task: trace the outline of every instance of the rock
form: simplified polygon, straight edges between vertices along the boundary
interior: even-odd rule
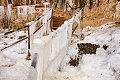
[[[104,50],[107,50],[108,46],[107,45],[103,45]]]
[[[86,54],[96,54],[96,49],[100,47],[99,45],[88,43],[79,43],[78,45],[77,43],[79,54],[78,52],[79,55]]]
[[[80,56],[76,57],[78,56],[75,56],[75,59],[74,59],[70,57],[70,61],[69,62],[70,66],[72,66],[77,67],[79,63]]]

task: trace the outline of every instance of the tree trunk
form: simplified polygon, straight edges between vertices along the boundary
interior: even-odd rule
[[[35,4],[34,3],[34,0],[31,0],[31,5]]]
[[[4,5],[2,4],[2,0],[0,0],[0,6]]]
[[[12,4],[12,0],[8,0],[8,4]]]
[[[97,0],[96,4],[97,4],[97,7],[99,7],[99,3],[101,1]],[[109,1],[109,0],[108,0]],[[108,2],[109,3],[109,2]]]
[[[90,0],[90,4],[89,9],[92,9],[93,1],[94,0]]]
[[[78,7],[78,0],[75,0],[75,6]]]
[[[85,1],[87,0],[79,0],[79,5],[80,7],[87,2]]]
[[[29,5],[29,0],[26,0],[26,4]]]
[[[36,4],[41,4],[41,1],[43,0],[36,0]]]
[[[8,0],[2,0],[4,6],[7,6],[8,4]]]
[[[61,6],[65,6],[65,1],[67,0],[62,0],[62,2]]]

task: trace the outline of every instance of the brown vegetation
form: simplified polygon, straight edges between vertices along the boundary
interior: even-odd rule
[[[117,14],[116,9],[117,4],[118,4],[117,0],[99,0],[99,7],[98,4],[94,5],[91,9],[89,9],[89,5],[86,5],[84,11],[84,16],[83,25],[84,27],[89,26],[90,26],[94,27],[99,26],[106,23],[111,22],[113,22],[120,21],[120,11],[119,14]]]

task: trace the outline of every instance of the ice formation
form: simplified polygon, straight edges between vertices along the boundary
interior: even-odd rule
[[[120,13],[120,2],[118,2],[116,6],[116,18],[119,17]]]
[[[28,6],[24,5],[26,6],[17,6],[18,16],[18,17],[20,20],[22,16],[23,19],[27,19]]]
[[[35,14],[35,5],[29,5],[28,10],[28,14]]]
[[[12,11],[11,13],[12,8],[12,4],[8,4],[7,9],[8,21],[10,20],[11,16],[11,15]]]
[[[39,59],[37,59],[38,63],[37,65],[38,65],[36,70],[38,71],[36,72],[38,76],[36,77],[39,77],[36,79],[42,80],[41,76],[40,78],[39,76],[44,75],[43,77],[48,75],[52,74],[57,71],[58,67],[60,64],[65,55],[66,55],[69,43],[70,38],[68,37],[72,37],[69,35],[71,34],[72,24],[70,23],[73,23],[73,19],[72,19],[68,21],[67,21],[60,27],[58,29],[47,36],[44,36],[40,38],[35,38],[33,42],[33,46],[32,46],[31,50],[33,54],[32,55],[35,53],[39,53],[38,54]],[[45,63],[43,64],[41,66],[41,63]],[[38,69],[41,68],[41,70]]]
[[[50,3],[49,2],[45,2],[43,3],[45,7],[45,9],[50,8]]]
[[[0,6],[0,18],[3,18],[4,14],[4,6]]]

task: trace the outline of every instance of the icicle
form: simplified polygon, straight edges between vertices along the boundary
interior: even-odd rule
[[[78,24],[79,27],[80,25],[80,18],[79,20],[80,16],[80,13],[81,11],[76,15],[75,20]]]
[[[41,33],[40,33],[41,34],[41,38],[43,36],[43,34],[46,35],[51,33],[51,29],[50,29],[50,20],[49,20],[51,18],[51,15],[52,15],[52,10],[48,11],[44,15],[44,16],[41,18],[42,24],[43,24],[43,28],[41,28]],[[40,21],[40,20],[39,21]],[[39,32],[40,32],[40,31]]]
[[[57,51],[57,44],[56,33],[53,33],[52,44],[52,53],[50,59],[51,60],[53,60],[55,58]]]
[[[39,20],[40,25],[38,26],[41,27],[35,34],[34,36],[35,38],[39,38],[43,37],[44,33],[44,24],[42,28],[41,26],[41,22],[43,21],[42,18]]]
[[[35,31],[36,27],[36,23],[32,24],[30,27],[29,25],[30,31],[30,35],[32,35]]]
[[[64,35],[62,31],[59,36],[60,40],[59,41],[60,46],[59,44],[60,49],[62,49],[64,41],[63,39],[63,35]]]
[[[44,32],[44,28],[42,27],[40,30],[40,37],[43,37]]]
[[[68,31],[68,39],[71,39],[72,31],[73,19],[73,17],[70,21],[69,19]]]
[[[12,4],[8,4],[7,9],[8,21],[10,21],[11,16]]]
[[[32,14],[30,15],[35,14],[35,5],[29,5],[28,10],[28,14]]]
[[[17,9],[18,14],[18,18],[20,18],[20,6],[18,6]]]
[[[48,16],[47,12],[44,17],[43,15],[42,21],[44,29],[44,33],[46,34],[47,26],[47,14]]]
[[[29,26],[29,35],[31,36],[30,39],[30,45],[32,48],[31,44],[32,46],[32,42],[34,38],[33,33],[35,32],[36,28],[36,22],[35,24],[32,20],[32,22],[27,23],[27,25],[30,24],[28,25],[32,24],[33,25]]]
[[[3,18],[4,16],[4,6],[0,6],[0,18]]]
[[[45,8],[45,9],[50,8],[50,3],[48,2],[44,2],[43,4]]]
[[[27,18],[27,14],[28,6],[23,6],[23,14],[26,16],[24,16],[26,20]]]
[[[120,13],[120,2],[118,2],[118,4],[116,6],[116,18],[119,17]]]
[[[76,33],[76,34],[80,35],[82,32],[82,27],[80,25],[81,20],[81,16],[82,10],[80,10],[76,15],[74,19],[78,24],[78,29]]]
[[[35,5],[30,5],[28,9],[28,13],[30,17],[30,21],[31,20],[35,18]]]
[[[22,16],[23,19],[27,19],[27,16],[28,6],[17,6],[18,13],[18,17],[20,20]]]
[[[57,32],[56,35],[56,54],[54,55],[58,55],[59,51],[60,51],[59,44],[59,32]]]
[[[37,32],[40,34],[40,37],[43,37],[44,31],[44,27],[40,27],[42,28]],[[42,25],[42,23],[41,25],[42,19],[40,19],[39,22],[40,23],[39,27]]]
[[[44,33],[44,28],[42,27],[35,33],[34,38],[42,38]]]
[[[47,26],[47,34],[50,34],[51,32],[50,24],[51,20],[49,20]],[[52,9],[51,9],[48,14],[48,19],[50,19],[52,15]]]
[[[32,24],[33,25],[29,26],[29,31],[31,36],[35,31],[36,27],[36,23],[33,22],[35,21],[32,21],[26,24],[28,25]]]

